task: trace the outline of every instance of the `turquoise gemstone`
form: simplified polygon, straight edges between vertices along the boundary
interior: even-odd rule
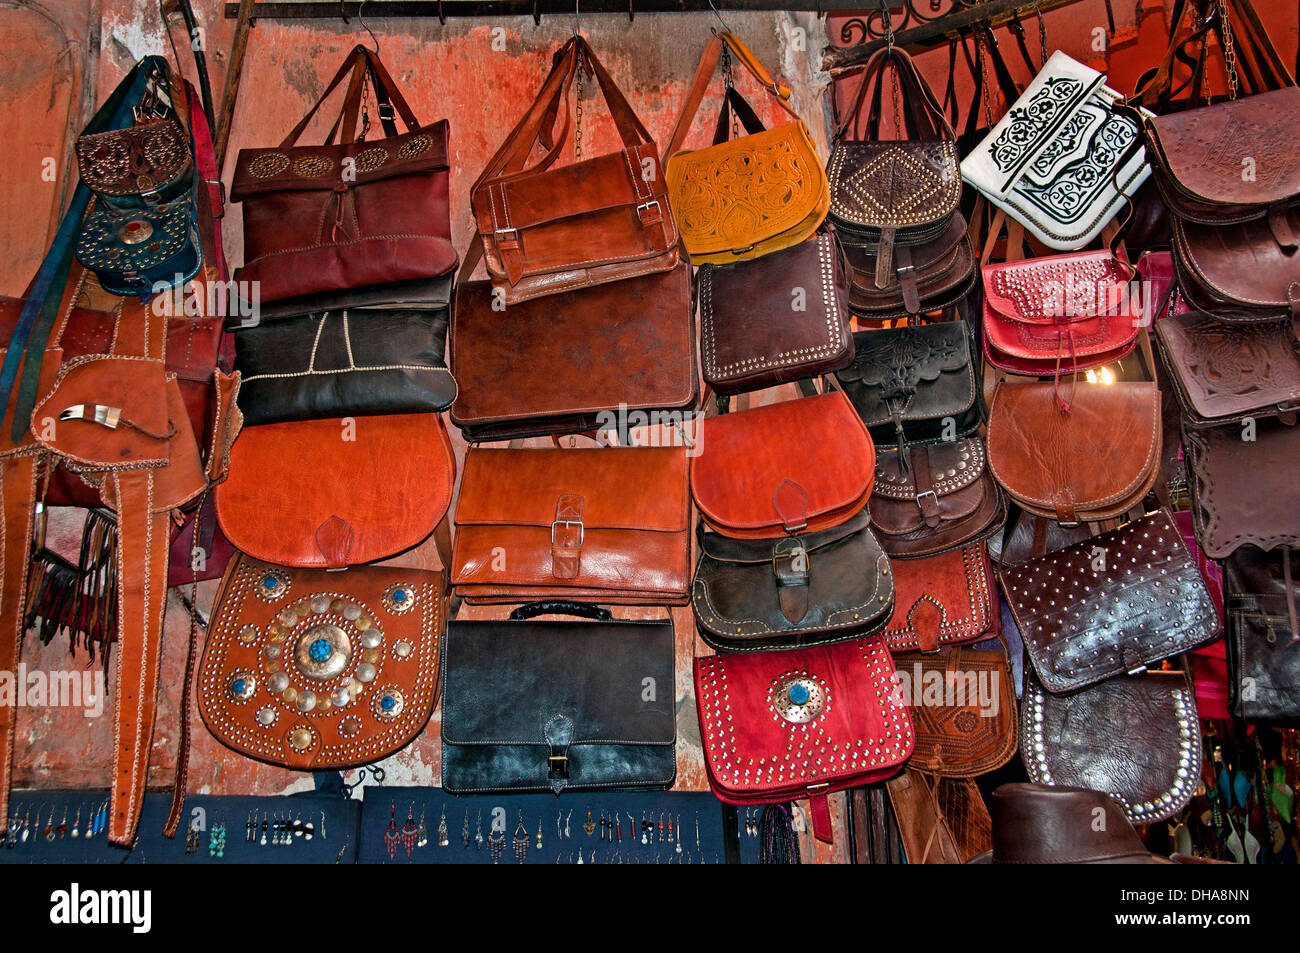
[[[798,705],[802,705],[808,702],[810,695],[808,688],[805,685],[796,683],[790,686],[788,690],[788,696],[791,703]]]
[[[386,711],[392,710],[396,704],[396,700],[390,695],[386,695],[381,700],[381,707]]]
[[[243,694],[246,689],[246,681],[242,678],[234,680],[231,684],[231,688],[234,693],[239,694]]]
[[[262,582],[265,589],[274,589],[277,584],[277,579],[271,575],[267,575]]]
[[[407,596],[406,591],[402,589],[397,589],[392,593],[392,598],[395,603],[405,603]]]
[[[309,652],[311,659],[319,663],[327,661],[332,655],[334,650],[332,645],[327,639],[317,639],[310,645]]]

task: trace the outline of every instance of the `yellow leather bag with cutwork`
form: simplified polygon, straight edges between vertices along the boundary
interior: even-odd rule
[[[715,31],[704,51],[667,151],[665,172],[671,206],[693,264],[724,264],[757,257],[795,245],[811,236],[823,222],[830,204],[827,178],[808,129],[789,105],[790,88],[776,83],[743,42],[727,31]],[[681,149],[720,58],[728,80],[712,146],[691,152]],[[792,118],[792,122],[767,130],[730,81],[730,60],[737,58]],[[749,134],[730,140],[733,118]]]

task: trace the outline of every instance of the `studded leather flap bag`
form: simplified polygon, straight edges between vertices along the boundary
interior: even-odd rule
[[[1128,284],[1134,270],[1125,260],[1107,250],[1063,255],[983,266],[984,303],[983,324],[984,355],[992,366],[1009,372],[1031,376],[1058,375],[1118,361],[1135,348],[1142,317],[1131,312]]]
[[[1076,382],[1070,402],[1064,402],[1057,380],[1016,383],[1001,380],[991,402],[987,438],[988,464],[995,478],[1011,498],[1029,513],[1070,524],[1118,517],[1139,504],[1155,483],[1159,470],[1162,435],[1160,393],[1154,381]]]
[[[981,419],[971,328],[963,319],[910,326],[857,332],[854,336],[855,355],[853,364],[835,375],[876,442],[880,445],[935,441],[967,436],[978,430]]]
[[[311,295],[311,306],[300,311],[330,309],[329,293],[344,295],[356,288],[425,282],[451,275],[458,261],[450,236],[449,197],[450,159],[447,120],[422,126],[373,50],[357,45],[314,106],[277,147],[240,150],[235,166],[231,198],[243,206],[244,264],[234,277],[241,282],[257,282],[263,302]],[[296,144],[327,97],[347,79],[343,108],[322,146],[301,146]],[[362,101],[366,83],[377,99],[384,139],[359,140],[357,129],[364,120]],[[395,117],[399,115],[408,131],[399,135]]]
[[[1091,539],[1029,561],[1021,566],[1002,568],[1000,575],[1003,591],[1041,685],[1049,692],[1071,692],[1146,666],[1216,640],[1223,634],[1219,613],[1170,513],[1164,509]]]
[[[983,439],[977,435],[940,443],[909,445],[905,450],[889,449],[877,453],[875,481],[869,507],[873,528],[886,552],[894,559],[923,557],[949,551],[976,540],[982,540],[1000,531],[1006,517],[1006,501],[987,467]]]
[[[807,241],[763,256],[760,260],[702,266],[697,273],[703,379],[719,396],[727,396],[829,373],[846,367],[853,359],[853,341],[846,301],[846,278],[835,232],[829,231]]]
[[[999,633],[1001,628],[1000,611],[993,574],[983,542],[973,542],[954,550],[918,559],[894,560],[891,564],[895,577],[895,601],[893,614],[883,633],[884,642],[892,652],[912,651],[935,653],[945,646],[984,640]]]
[[[690,488],[705,524],[722,535],[743,539],[770,539],[802,533],[812,533],[840,525],[865,508],[873,486],[875,455],[872,439],[842,392],[831,392],[707,418],[700,423],[697,452],[691,459]]]
[[[234,332],[235,368],[241,372],[240,408],[248,426],[298,420],[442,412],[456,397],[456,384],[444,360],[447,325],[447,309],[390,308],[329,311],[264,323]]]
[[[125,129],[86,134],[78,137],[75,148],[78,173],[82,182],[95,193],[102,205],[123,210],[143,208],[167,203],[189,191],[193,184],[193,159],[188,132],[174,115],[167,115],[164,107],[157,116],[140,117],[145,120]]]
[[[1045,690],[1032,671],[1028,671],[1021,709],[1021,757],[1031,781],[1042,784],[1084,788],[1112,795],[1133,824],[1149,823],[1174,816],[1189,803],[1200,780],[1202,742],[1192,681],[1184,669],[1115,676],[1081,690],[1062,695]]]
[[[472,604],[558,598],[598,600],[603,603],[667,605],[684,605],[689,598],[691,512],[685,447],[616,447],[561,449],[491,449],[472,447],[467,454],[456,511],[451,581],[456,593]]]
[[[741,39],[724,29],[714,31],[703,53],[665,155],[668,191],[684,243],[693,264],[729,264],[739,260],[756,258],[805,241],[819,228],[830,205],[826,174],[807,127],[789,105],[790,88],[776,82]],[[720,58],[727,84],[711,147],[692,151],[682,148]],[[738,61],[787,114],[790,121],[768,130],[732,83],[732,58]],[[734,118],[748,134],[730,140]]]
[[[226,746],[253,759],[298,770],[331,770],[376,762],[405,747],[425,728],[437,698],[440,652],[446,617],[444,574],[436,571],[360,565],[340,571],[283,567],[236,554],[219,588],[198,676],[200,714],[213,735]]]
[[[833,840],[827,794],[885,779],[897,773],[913,750],[914,734],[908,710],[893,689],[894,664],[880,639],[859,640],[792,651],[727,654],[695,658],[694,684],[709,782],[716,797],[728,804],[746,805],[810,798],[813,834],[823,842]]]
[[[872,531],[869,513],[864,509],[844,523],[830,529],[770,540],[736,539],[699,529],[700,558],[695,571],[692,602],[699,634],[706,643],[720,651],[755,651],[767,649],[792,649],[841,641],[881,631],[893,610],[894,584],[889,562]]]
[[[1106,77],[1057,50],[1005,115],[961,164],[961,177],[1050,248],[1060,251],[1078,250],[1094,239],[1150,174],[1135,117],[1122,107],[1123,97],[1105,85]]]
[[[235,547],[254,558],[288,567],[336,569],[380,560],[412,548],[431,535],[448,510],[455,477],[455,460],[445,426],[437,414],[405,414],[388,416],[350,417],[268,424],[244,429],[230,451],[230,478],[216,490],[216,510],[221,529]]]
[[[471,187],[470,202],[492,283],[507,306],[541,296],[673,269],[680,261],[679,237],[656,144],[584,38],[575,34],[555,55],[554,65],[537,97]],[[603,94],[621,142],[619,150],[590,158],[579,155],[581,128],[572,164],[560,165],[572,126],[568,95],[576,80],[580,110],[582,83],[593,78]],[[560,110],[564,120],[557,135],[553,129]],[[541,158],[528,162],[539,146]]]
[[[613,620],[608,610],[584,602],[532,602],[515,610],[507,621],[452,621],[448,628],[443,665],[441,782],[445,790],[454,794],[668,788],[676,778],[675,652],[672,620]],[[568,615],[588,619],[535,619],[536,615]]]

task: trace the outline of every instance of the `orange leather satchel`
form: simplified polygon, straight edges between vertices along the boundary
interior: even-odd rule
[[[691,577],[690,540],[691,519],[686,449],[675,447],[619,447],[568,449],[490,449],[470,448],[455,515],[456,533],[452,558],[452,582],[456,594],[472,604],[559,598],[626,604],[683,605],[688,601]]]
[[[789,105],[790,88],[776,82],[740,39],[725,30],[715,30],[702,56],[666,153],[666,172],[669,194],[684,242],[694,264],[724,264],[754,258],[803,242],[815,232],[826,216],[830,201],[827,177],[807,127]],[[727,85],[712,145],[694,152],[681,149],[721,56]],[[792,122],[767,130],[731,83],[731,56],[737,59],[790,116]],[[728,141],[733,114],[749,134]]]
[[[223,744],[251,758],[299,770],[334,769],[375,762],[404,747],[422,731],[433,710],[437,692],[441,643],[446,617],[444,578],[440,572],[381,566],[359,566],[340,571],[286,568],[238,554],[230,563],[219,590],[199,672],[199,710],[210,731]]]

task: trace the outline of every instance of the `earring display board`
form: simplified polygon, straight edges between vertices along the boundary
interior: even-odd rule
[[[157,864],[262,864],[266,863],[347,864],[356,863],[362,802],[314,793],[277,797],[191,796],[186,799],[184,821],[173,840],[160,834],[172,800],[168,794],[145,795],[136,844],[129,853],[110,845],[107,836],[108,792],[90,789],[86,791],[15,791],[10,803],[10,832],[0,839],[0,864]]]
[[[451,797],[436,789],[368,787],[361,822],[359,863],[464,864],[575,864],[606,863],[643,864],[718,864],[726,862],[722,804],[708,793],[627,793],[573,792],[558,797],[548,794]],[[745,808],[739,808],[740,862],[759,863],[760,838],[746,832]],[[750,817],[756,831],[762,814],[758,809]]]

